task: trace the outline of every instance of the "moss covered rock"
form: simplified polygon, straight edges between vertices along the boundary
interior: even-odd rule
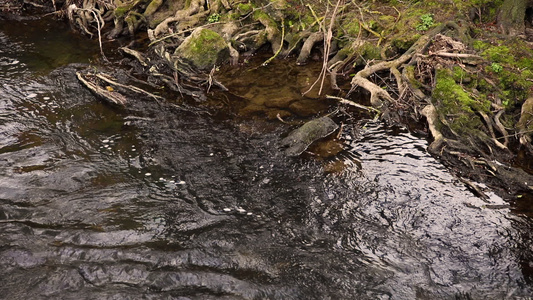
[[[209,29],[202,28],[198,28],[188,37],[184,41],[175,51],[174,55],[185,61],[190,65],[199,70],[210,70],[214,66],[225,62],[229,59],[230,55],[228,46],[225,40],[217,33]]]

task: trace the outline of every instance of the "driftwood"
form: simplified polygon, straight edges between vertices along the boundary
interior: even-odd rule
[[[110,104],[115,106],[124,107],[128,102],[125,96],[117,92],[110,86],[102,86],[97,76],[93,74],[83,74],[80,72],[76,72],[77,77],[83,85],[87,87],[91,92],[101,99]]]
[[[117,81],[109,75],[102,72],[92,73],[85,73],[77,72],[76,74],[81,83],[97,96],[105,102],[115,106],[123,107],[128,104],[128,99],[120,92],[124,92],[143,95],[152,98],[157,101],[165,99],[164,98],[144,90],[138,87],[121,83]]]

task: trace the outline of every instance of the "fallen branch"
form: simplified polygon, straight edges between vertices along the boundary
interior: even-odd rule
[[[90,90],[96,95],[109,103],[117,106],[124,107],[128,102],[125,96],[117,92],[101,87],[95,83],[88,80],[83,76],[93,76],[95,75],[83,74],[79,72],[76,72],[77,78]]]
[[[380,110],[373,107],[371,107],[359,104],[347,99],[339,97],[334,96],[326,95],[326,99],[331,99],[339,101],[339,103],[345,104],[361,109],[371,112],[376,112],[374,113],[380,114],[381,112]]]
[[[100,74],[96,74],[96,77],[101,79],[109,83],[138,93],[145,94],[149,96],[154,98],[157,102],[160,99],[164,99],[163,97],[153,94],[142,89],[134,86],[129,85],[125,85],[112,80],[106,75],[102,73],[98,73]]]

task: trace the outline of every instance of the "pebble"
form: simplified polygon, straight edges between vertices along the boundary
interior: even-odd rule
[[[35,93],[30,93],[32,94],[28,94],[26,97],[27,99],[34,98],[38,95]]]
[[[223,211],[225,212],[229,212],[232,210],[229,208],[223,208]]]
[[[185,181],[180,181],[176,183],[182,185],[186,183]]]
[[[145,173],[145,176],[151,176],[153,174],[149,173]]]

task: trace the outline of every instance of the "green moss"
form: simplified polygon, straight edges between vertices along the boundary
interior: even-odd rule
[[[477,89],[481,92],[492,92],[494,89],[493,85],[489,84],[484,78],[480,78],[477,82]]]
[[[484,51],[482,52],[482,56],[488,59],[489,61],[499,63],[511,63],[514,59],[512,55],[510,53],[510,49],[506,46],[494,46],[488,48]]]
[[[468,74],[462,68],[458,66],[454,66],[452,70],[452,76],[455,82],[461,83],[466,78]]]
[[[457,84],[453,77],[450,71],[446,69],[437,70],[436,83],[433,93],[434,98],[441,100],[441,103],[445,105],[448,109],[456,111],[461,111],[469,113],[473,112],[471,107],[476,103],[463,89],[461,85]]]
[[[265,25],[267,27],[277,28],[277,24],[275,20],[269,15],[267,13],[260,9],[256,10],[253,13],[254,20],[258,21]]]
[[[522,69],[533,70],[533,59],[530,57],[526,58],[522,58],[518,60],[516,64],[519,69]]]
[[[415,78],[415,67],[411,65],[409,65],[405,67],[405,71],[410,85],[415,88],[419,88],[423,85]]]
[[[367,42],[353,51],[358,54],[353,64],[354,66],[361,65],[365,65],[367,64],[369,60],[380,60],[381,58],[381,48],[376,46],[373,44],[369,42]]]
[[[374,45],[370,43],[366,43],[363,47],[362,52],[361,50],[361,55],[367,60],[377,59],[381,59],[381,48]]]
[[[533,79],[533,70],[524,70],[518,73],[507,70],[503,70],[500,74],[498,72],[500,83],[499,85],[503,92],[501,98],[512,106],[517,103],[520,103],[526,100],[529,96],[533,87],[533,82],[530,81]]]
[[[350,55],[354,52],[352,47],[345,47],[339,50],[339,55],[344,56],[342,57],[346,57]]]
[[[221,22],[224,22],[233,21],[237,20],[241,18],[241,14],[237,12],[232,12],[234,13],[229,13],[221,15]]]
[[[120,18],[127,14],[132,8],[133,5],[129,4],[131,5],[126,5],[117,7],[114,12],[116,18]]]
[[[176,49],[175,54],[187,60],[199,69],[209,69],[229,56],[229,52],[225,40],[217,33],[208,29],[198,29],[193,32],[193,34],[188,38]]]
[[[492,80],[496,82],[499,89],[495,92],[493,87],[488,89],[498,94],[497,95],[507,107],[512,107],[517,104],[521,103],[530,96],[533,85],[531,81],[533,78],[533,50],[522,41],[518,40],[500,40],[497,45],[492,45],[488,43],[479,41],[474,44],[476,48],[489,63],[484,70],[488,76],[493,76]],[[482,90],[488,85],[480,81],[478,90]]]
[[[248,3],[239,3],[236,8],[239,14],[242,15],[246,15],[252,12],[253,11],[253,7],[252,4]]]
[[[351,37],[357,37],[360,31],[360,26],[359,22],[355,13],[348,13],[341,24],[340,28],[344,31],[344,35]]]
[[[473,44],[473,48],[478,51],[483,51],[487,49],[492,46],[490,44],[484,41],[480,40],[474,40]]]
[[[436,82],[432,96],[438,108],[439,113],[448,120],[452,129],[460,133],[475,130],[481,126],[481,121],[474,111],[481,111],[488,112],[490,109],[490,102],[486,99],[476,99],[472,98],[462,85],[458,84],[454,78],[454,71],[447,69],[439,69],[436,74]]]
[[[272,19],[267,13],[260,9],[253,11],[253,17],[255,20],[259,20],[263,19],[267,20],[271,20],[274,21]]]
[[[164,0],[152,0],[146,8],[143,14],[145,15],[143,16],[150,16],[154,14],[159,8],[161,5],[163,1]]]
[[[421,35],[417,33],[418,34],[411,35],[407,35],[397,38],[396,38],[391,41],[392,46],[396,48],[401,51],[405,51],[409,49],[420,37]]]
[[[303,16],[300,18],[302,25],[302,29],[304,30],[308,29],[307,30],[311,29],[313,24],[316,29],[318,29],[318,24],[315,24],[315,20],[313,16],[307,14]]]
[[[378,18],[379,22],[384,24],[384,26],[390,25],[396,22],[396,17],[388,15],[383,15]]]

